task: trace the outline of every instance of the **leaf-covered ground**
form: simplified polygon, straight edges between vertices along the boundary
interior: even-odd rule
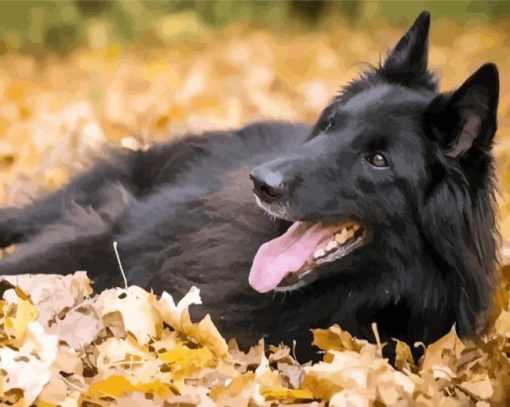
[[[315,333],[315,343],[325,351],[324,362],[309,367],[297,364],[288,348],[271,348],[264,354],[262,343],[246,354],[239,351],[234,342],[226,343],[209,319],[190,322],[186,307],[201,300],[193,287],[184,299],[158,298],[136,287],[106,291],[93,296],[85,274],[63,277],[40,276],[12,278],[0,288],[0,402],[19,405],[102,405],[212,405],[236,406],[284,404],[343,405],[508,405],[510,401],[510,266],[501,266],[491,327],[477,343],[460,342],[453,331],[428,349],[423,360],[413,361],[405,344],[399,344],[396,369],[379,356],[383,344],[373,345],[354,339],[337,327]],[[23,204],[41,187],[56,188],[87,163],[85,157],[106,142],[132,149],[185,132],[234,127],[261,118],[311,121],[345,81],[353,78],[366,62],[377,63],[382,52],[403,32],[375,22],[365,29],[336,25],[319,32],[293,33],[247,29],[235,24],[217,33],[196,25],[191,38],[185,32],[191,20],[178,32],[168,34],[183,39],[163,48],[104,46],[100,31],[91,33],[89,44],[65,57],[4,54],[0,61],[0,199],[4,203]],[[489,25],[475,20],[462,26],[444,19],[433,23],[430,62],[441,78],[444,89],[456,86],[487,59],[498,63],[502,77],[500,121],[496,150],[501,188],[499,199],[503,265],[510,255],[510,83],[504,79],[509,70],[507,25]]]
[[[187,308],[192,304],[201,304],[199,289],[193,286],[188,294],[177,302],[166,292],[159,298],[136,286],[107,290],[91,296],[92,290],[84,272],[66,276],[30,276],[10,277],[2,284],[3,298],[0,302],[0,398],[7,404],[49,406],[97,405],[144,406],[159,405],[240,406],[269,406],[281,403],[339,406],[398,405],[490,405],[507,405],[510,373],[510,312],[502,312],[489,332],[477,344],[460,341],[454,330],[427,349],[420,363],[413,360],[410,349],[405,343],[398,342],[396,369],[380,356],[383,343],[371,344],[354,338],[337,326],[314,332],[314,343],[325,352],[323,361],[314,365],[297,363],[288,347],[269,347],[266,352],[262,341],[247,353],[240,352],[234,339],[227,344],[208,315],[202,321],[191,321]]]

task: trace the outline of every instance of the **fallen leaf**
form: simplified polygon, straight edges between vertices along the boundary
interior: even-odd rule
[[[410,348],[408,344],[402,341],[396,339],[392,339],[396,342],[395,349],[395,365],[398,369],[403,370],[404,368],[409,369],[415,365],[414,359]]]
[[[144,383],[141,382],[133,383],[124,376],[112,375],[105,379],[91,384],[87,393],[89,396],[110,397],[118,397],[126,393],[137,391],[148,393],[153,393],[158,395],[164,397],[172,393],[168,386],[159,381],[155,381]]]
[[[449,363],[445,358],[447,352],[459,359],[465,346],[456,334],[455,327],[453,327],[449,333],[427,347],[421,367],[422,370],[433,369],[434,366],[446,366],[450,368]]]
[[[125,329],[133,334],[141,344],[147,343],[151,338],[156,336],[159,323],[159,317],[155,309],[153,308],[151,300],[155,296],[136,286],[132,286],[126,289],[117,288],[104,291],[98,296],[95,302],[99,315],[104,318],[113,313],[119,313],[122,317],[122,319]]]
[[[206,367],[211,367],[215,365],[215,359],[213,353],[208,348],[200,347],[202,348],[191,349],[182,344],[178,344],[172,349],[158,355],[159,359],[171,366],[173,377],[177,380],[179,380],[185,376],[190,376],[194,373]]]
[[[478,400],[488,400],[492,397],[493,393],[493,387],[489,377],[485,376],[485,377],[478,379],[469,381],[465,381],[459,384],[460,388],[467,392],[472,396]]]
[[[57,336],[45,334],[43,329],[38,322],[30,322],[27,326],[26,334],[24,338],[23,343],[19,350],[14,350],[8,347],[4,347],[0,348],[0,370],[2,378],[2,392],[5,393],[11,390],[16,389],[21,390],[25,401],[28,405],[34,401],[50,379],[51,375],[51,371],[50,367],[55,360],[57,355]]]

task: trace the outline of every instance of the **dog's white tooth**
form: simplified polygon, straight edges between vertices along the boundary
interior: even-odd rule
[[[328,242],[325,249],[327,253],[337,248],[340,245],[334,240],[332,240]]]
[[[324,256],[326,253],[324,249],[318,249],[315,253],[314,251],[313,258],[316,259],[317,259]]]
[[[353,227],[352,227],[354,231],[355,231],[359,230],[360,226],[357,224],[353,224]]]
[[[352,230],[348,230],[346,234],[346,239],[349,239],[354,236],[354,232],[355,234],[354,230],[350,229]]]

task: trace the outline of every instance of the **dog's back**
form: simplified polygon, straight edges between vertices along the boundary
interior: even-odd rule
[[[184,137],[178,140],[156,145],[146,151],[111,151],[106,160],[103,156],[86,174],[77,177],[68,187],[40,198],[34,206],[4,209],[0,221],[2,247],[21,242],[21,250],[1,262],[2,274],[20,274],[28,272],[66,273],[74,269],[86,269],[94,280],[97,291],[121,283],[122,279],[117,269],[111,246],[113,240],[118,240],[122,256],[130,271],[128,282],[161,291],[168,286],[157,280],[159,273],[163,279],[170,278],[170,274],[186,274],[192,282],[196,263],[202,271],[203,264],[219,260],[224,264],[230,264],[228,258],[241,257],[245,268],[253,256],[254,244],[273,235],[272,227],[279,226],[261,211],[253,201],[251,184],[246,181],[252,167],[287,152],[302,143],[309,131],[309,126],[277,122],[255,123],[239,130]],[[229,224],[246,224],[246,235],[243,240],[228,231]],[[178,253],[171,254],[172,261],[162,270],[160,265],[151,262],[164,260],[174,245]],[[222,255],[216,256],[218,246],[232,247],[233,240],[240,250],[229,249]],[[143,256],[146,247],[159,249],[158,256]],[[65,260],[58,255],[48,256],[49,247],[66,253]],[[145,270],[155,270],[153,279],[144,279]],[[231,267],[218,267],[211,268],[225,271]],[[186,292],[190,285],[188,281],[182,290]],[[90,256],[91,251],[102,256]],[[109,261],[102,261],[105,255]]]

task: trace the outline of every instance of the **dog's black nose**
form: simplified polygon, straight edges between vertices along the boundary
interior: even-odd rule
[[[282,176],[278,173],[267,169],[262,166],[252,170],[250,177],[254,184],[254,193],[263,201],[267,203],[271,203],[281,198],[284,192],[284,186]]]

